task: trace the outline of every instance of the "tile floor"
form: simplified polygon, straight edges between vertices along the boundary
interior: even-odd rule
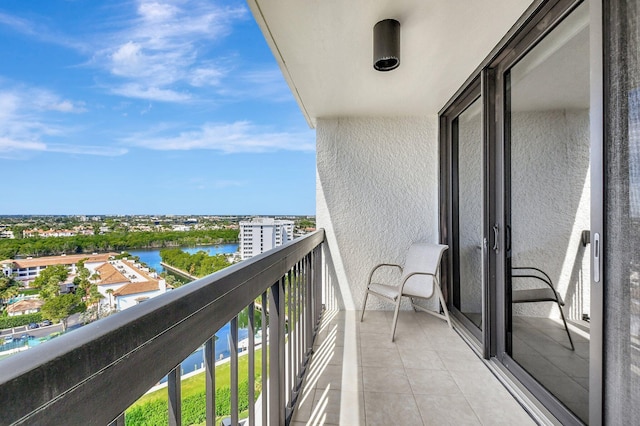
[[[589,381],[589,343],[588,334],[577,332],[575,327],[570,327],[575,350],[571,350],[566,332],[561,321],[547,318],[519,317],[513,316],[513,358],[538,381],[584,421],[588,421]]]
[[[308,425],[532,425],[536,424],[458,335],[441,320],[425,313],[401,312],[394,344],[390,340],[392,311],[366,311],[364,322],[359,323],[359,313],[352,311],[325,312],[314,348],[314,353],[292,422],[293,426]]]

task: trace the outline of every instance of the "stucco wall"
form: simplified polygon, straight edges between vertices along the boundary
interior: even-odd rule
[[[552,111],[515,113],[512,118],[512,232],[513,266],[535,266],[542,269],[549,275],[567,304],[570,317],[580,320],[582,313],[589,313],[589,283],[590,279],[588,248],[582,247],[580,238],[582,231],[590,229],[589,120],[588,110]],[[558,317],[557,307],[548,303],[514,305],[514,314]],[[514,286],[521,286],[527,283],[514,282]]]
[[[349,310],[361,308],[368,273],[375,264],[386,262],[402,263],[407,249],[412,242],[419,241],[437,242],[438,197],[437,120],[435,116],[422,118],[409,117],[393,118],[349,118],[319,119],[317,126],[317,225],[325,229],[327,241],[325,273],[340,308]],[[390,304],[371,296],[366,309],[391,308]]]

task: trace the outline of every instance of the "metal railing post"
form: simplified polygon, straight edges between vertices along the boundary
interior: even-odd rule
[[[181,366],[180,364],[172,370],[168,375],[168,406],[169,426],[181,426]]]
[[[215,426],[216,415],[215,388],[215,335],[206,341],[204,349],[205,373],[206,413],[206,422],[207,426]]]
[[[267,368],[268,342],[269,338],[268,331],[267,302],[267,291],[262,293],[261,303],[262,305],[262,319],[261,344],[262,350],[261,361],[262,367],[261,371],[262,397],[261,401],[262,415],[262,425],[267,426],[267,406],[269,393],[267,387],[267,382],[268,366]]]
[[[231,410],[231,425],[238,425],[238,395],[239,391],[238,386],[238,317],[236,316],[230,321],[230,370]]]
[[[255,426],[255,331],[255,316],[254,302],[250,302],[248,309],[248,387],[248,396],[249,426]]]
[[[115,419],[110,423],[109,422],[109,426],[125,426],[125,413],[122,413]]]
[[[312,271],[310,258],[310,254],[305,257],[305,280],[306,288],[305,292],[306,298],[305,303],[306,307],[305,312],[305,323],[306,327],[305,340],[305,364],[307,364],[312,352],[313,331],[314,321],[313,310],[312,281]]]
[[[285,425],[284,389],[284,333],[281,332],[284,330],[284,297],[282,297],[284,282],[284,278],[271,286],[269,305],[269,355],[270,359],[269,378],[269,425]]]

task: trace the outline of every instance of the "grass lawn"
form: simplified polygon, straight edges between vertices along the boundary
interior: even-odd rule
[[[183,398],[201,392],[205,390],[205,376],[203,372],[183,380],[182,381],[181,394]],[[215,371],[216,388],[230,386],[230,363],[227,363],[216,366]],[[167,400],[167,389],[163,388],[147,394],[146,394],[133,404],[132,407],[158,400]],[[238,376],[240,382],[244,378],[248,377],[248,355],[238,357]],[[255,350],[255,372],[259,374],[261,370],[262,349]]]

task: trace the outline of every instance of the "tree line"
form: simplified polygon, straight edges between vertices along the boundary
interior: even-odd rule
[[[163,262],[171,266],[186,272],[194,276],[203,277],[231,265],[226,255],[220,254],[212,256],[202,250],[194,254],[189,254],[177,248],[174,249],[165,249],[160,251],[160,255]]]
[[[100,235],[81,235],[69,237],[61,237],[14,239],[0,239],[0,260],[31,256],[34,257],[67,254],[115,251],[138,248],[157,248],[177,246],[193,246],[207,244],[216,244],[237,242],[239,231],[234,229],[219,229],[215,230],[196,230],[181,232],[177,231],[161,232],[117,232]]]

